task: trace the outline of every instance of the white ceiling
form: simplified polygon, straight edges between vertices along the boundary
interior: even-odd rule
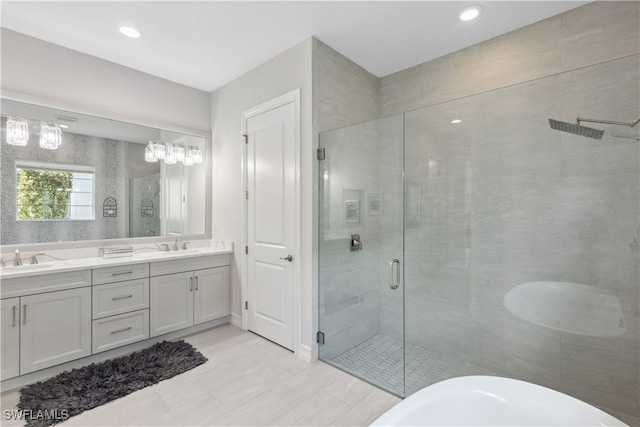
[[[375,75],[381,77],[455,51],[585,4],[586,1],[261,1],[10,1],[2,0],[1,5],[1,23],[3,27],[205,91],[212,91],[303,40],[315,36]],[[472,4],[481,4],[485,12],[474,22],[459,22],[455,16],[462,8]],[[142,34],[140,39],[129,39],[119,33],[118,28],[123,25],[135,26]]]

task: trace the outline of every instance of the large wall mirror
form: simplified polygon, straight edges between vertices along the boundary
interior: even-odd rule
[[[205,235],[207,190],[206,175],[206,137],[153,128],[5,99],[1,99],[0,173],[1,177],[0,244],[5,245],[164,236]]]

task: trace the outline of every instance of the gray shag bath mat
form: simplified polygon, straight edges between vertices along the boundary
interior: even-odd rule
[[[165,341],[155,344],[149,348],[120,357],[64,372],[43,382],[38,382],[21,389],[18,408],[22,413],[27,426],[32,427],[50,426],[80,413],[182,373],[204,363],[208,360],[191,345],[182,340],[173,342]]]

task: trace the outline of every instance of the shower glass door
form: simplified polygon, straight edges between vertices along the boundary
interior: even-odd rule
[[[320,359],[401,397],[405,395],[404,364],[403,205],[403,115],[398,115],[320,134],[320,148],[324,149],[325,159],[319,161],[319,326],[325,342],[318,347]]]

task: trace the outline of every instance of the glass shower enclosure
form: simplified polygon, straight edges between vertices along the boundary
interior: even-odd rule
[[[325,344],[320,347],[321,359],[368,380],[397,395],[404,396],[404,340],[403,231],[403,116],[399,115],[322,134],[321,143],[326,158],[320,162],[319,222],[321,231],[319,256],[320,292],[320,329],[325,336]],[[380,305],[380,299],[384,299],[386,304]]]
[[[605,131],[601,141],[551,129],[549,119],[573,122],[579,116],[632,122],[640,113],[640,63],[638,55],[619,59],[320,134],[320,147],[325,149],[325,160],[319,161],[319,327],[325,342],[318,347],[320,359],[403,398],[433,382],[464,375],[498,375],[540,384],[582,399],[633,425],[638,422],[640,363],[640,169],[639,130],[607,125],[593,125]]]

